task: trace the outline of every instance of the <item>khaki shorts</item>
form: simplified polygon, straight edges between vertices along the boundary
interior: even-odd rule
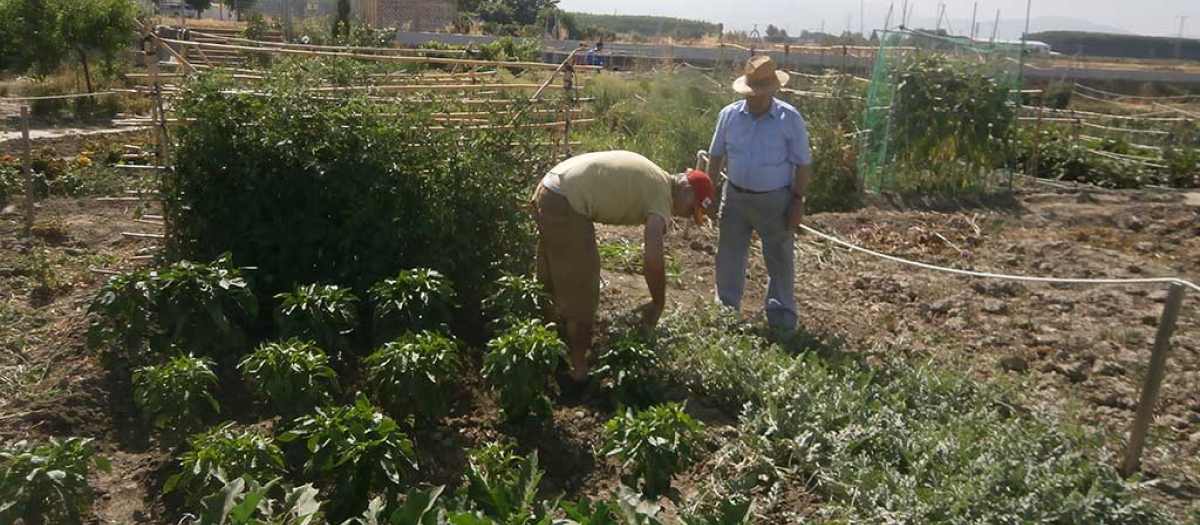
[[[593,322],[599,306],[600,261],[593,223],[590,219],[574,210],[566,198],[551,191],[539,184],[533,198],[533,207],[539,234],[537,274],[539,280],[551,295],[558,314],[565,319],[584,322]]]

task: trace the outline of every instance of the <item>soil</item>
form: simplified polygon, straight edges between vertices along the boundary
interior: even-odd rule
[[[1007,377],[1027,382],[1031,403],[1107,431],[1112,448],[1118,451],[1132,419],[1165,293],[1163,286],[1114,286],[1042,285],[971,279],[907,267],[834,248],[809,234],[797,243],[801,328],[822,344],[924,355],[969,367],[982,378]],[[86,303],[109,272],[146,264],[156,241],[125,236],[123,232],[155,233],[157,227],[134,220],[137,202],[57,199],[41,203],[39,237],[27,240],[20,232],[20,216],[11,205],[0,214],[0,441],[67,435],[93,437],[114,465],[111,474],[94,474],[96,523],[176,523],[182,514],[157,495],[170,466],[170,455],[151,438],[130,399],[127,383],[111,377],[86,342]],[[1154,276],[1200,277],[1200,208],[1194,195],[1164,191],[1048,190],[1020,190],[1013,198],[977,201],[880,201],[857,212],[814,215],[806,224],[853,243],[893,255],[943,266],[1039,276],[1132,278]],[[501,422],[495,397],[479,375],[465,374],[449,413],[438,425],[415,432],[423,482],[456,483],[466,462],[463,449],[496,440],[514,440],[522,452],[537,450],[547,474],[542,486],[546,495],[605,496],[620,483],[617,465],[597,454],[604,422],[613,416],[613,407],[598,397],[579,405],[557,400],[551,420],[541,427],[515,427]],[[1181,511],[1200,497],[1200,339],[1199,293],[1189,293],[1179,320],[1155,426],[1145,457],[1147,476],[1160,481],[1149,495]],[[712,302],[716,230],[708,227],[670,234],[667,255],[685,268],[668,292],[671,310]],[[640,275],[605,270],[601,326],[628,315],[650,298]],[[710,442],[719,443],[731,433],[735,418],[692,398],[687,405],[708,427]],[[760,255],[752,249],[745,313],[760,316],[767,276]],[[600,227],[600,242],[641,241],[638,228]],[[698,465],[680,480],[685,497],[701,488],[706,466]],[[817,504],[797,486],[784,497],[803,513]],[[471,354],[468,369],[478,369],[478,352]],[[36,269],[50,267],[51,282]]]

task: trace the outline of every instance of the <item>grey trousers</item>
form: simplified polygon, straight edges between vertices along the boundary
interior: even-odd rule
[[[786,217],[792,198],[788,188],[765,194],[748,194],[735,191],[726,182],[722,196],[716,264],[717,299],[721,304],[734,309],[740,309],[744,291],[748,258],[753,232],[757,231],[762,241],[762,252],[769,276],[765,309],[767,320],[772,327],[790,330],[795,329],[798,318],[797,304],[794,295],[795,270],[794,265],[794,230],[787,228]]]

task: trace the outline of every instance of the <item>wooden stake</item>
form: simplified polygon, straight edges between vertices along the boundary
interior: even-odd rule
[[[35,215],[34,196],[35,190],[31,169],[32,157],[32,151],[30,134],[29,111],[28,106],[22,106],[20,115],[22,135],[23,150],[22,173],[25,189],[25,219],[24,230],[26,235],[30,234],[34,225]]]
[[[1149,367],[1146,374],[1136,415],[1131,431],[1121,471],[1125,477],[1131,476],[1141,468],[1140,460],[1145,444],[1148,431],[1153,418],[1162,382],[1164,377],[1166,360],[1170,347],[1170,339],[1175,329],[1184,293],[1183,285],[1176,283],[1171,286],[1157,331]]]

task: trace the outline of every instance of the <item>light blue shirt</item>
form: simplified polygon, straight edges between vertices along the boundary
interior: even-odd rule
[[[810,166],[812,161],[810,145],[805,121],[799,111],[791,105],[776,99],[767,113],[759,117],[753,116],[747,109],[745,100],[733,103],[721,111],[709,152],[711,156],[725,156],[729,182],[743,189],[759,192],[771,191],[791,186],[795,182],[795,166]]]

